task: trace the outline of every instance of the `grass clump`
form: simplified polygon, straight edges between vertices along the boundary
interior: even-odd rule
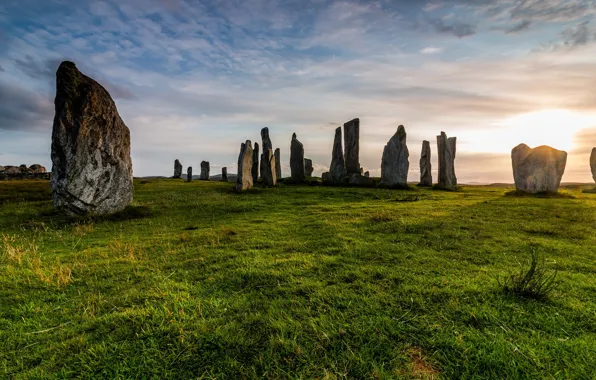
[[[518,273],[509,273],[503,280],[499,280],[500,285],[506,293],[521,297],[542,300],[547,299],[557,285],[556,278],[558,270],[548,271],[546,267],[546,261],[543,255],[539,255],[532,247],[530,260],[523,263]]]

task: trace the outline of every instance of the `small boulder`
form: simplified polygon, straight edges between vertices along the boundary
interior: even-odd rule
[[[355,173],[350,176],[349,181],[349,185],[354,186],[373,187],[376,185],[374,179]]]
[[[31,173],[40,174],[46,173],[47,172],[45,167],[41,165],[37,164],[33,164],[35,165],[32,165],[28,168]]]
[[[21,172],[22,172],[20,167],[12,166],[8,167],[6,167],[4,171],[4,174],[10,174],[12,175],[17,174],[21,174]]]
[[[519,191],[530,193],[551,192],[557,192],[565,169],[567,158],[567,153],[545,145],[537,147],[533,149],[525,144],[520,144],[511,151],[513,173],[516,189]]]

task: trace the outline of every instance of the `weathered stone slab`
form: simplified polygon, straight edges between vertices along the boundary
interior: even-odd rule
[[[305,175],[307,177],[312,177],[313,171],[313,164],[311,159],[306,158],[304,159]]]
[[[346,169],[344,159],[342,144],[342,134],[341,127],[338,127],[335,132],[334,142],[333,146],[331,163],[329,171],[329,181],[331,184],[338,185],[345,183],[346,175]]]
[[[133,186],[132,163],[130,155],[130,132],[120,117],[115,104],[108,92],[98,82],[80,73],[74,63],[65,61],[59,67],[56,74],[55,116],[53,125],[51,154],[53,166],[52,171],[52,182],[54,206],[69,214],[79,214],[102,215],[122,210],[133,201]]]
[[[595,182],[596,182],[596,147],[592,149],[592,150],[590,158],[590,164],[592,176]]]
[[[438,186],[442,188],[452,189],[457,187],[457,179],[455,173],[454,162],[456,155],[456,137],[447,138],[445,132],[441,132],[441,135],[437,136],[438,160]]]
[[[206,161],[202,161],[200,165],[201,169],[200,177],[198,178],[201,180],[209,180],[210,178],[210,163]]]
[[[181,178],[183,167],[179,160],[177,158],[174,163],[174,173],[173,178]]]
[[[187,175],[186,182],[191,182],[193,178],[191,177],[193,176],[192,172],[192,168],[190,165],[187,169]]]
[[[275,171],[275,157],[272,149],[269,149],[261,155],[261,167],[263,170],[261,173],[263,183],[267,186],[275,186],[277,183],[277,179]],[[265,164],[263,165],[264,160]]]
[[[431,150],[429,141],[424,140],[422,146],[421,156],[419,161],[420,165],[420,181],[419,186],[432,187],[432,180],[431,157]]]
[[[511,151],[513,173],[516,187],[516,190],[529,193],[552,192],[557,192],[565,169],[567,158],[567,153],[545,145],[537,147],[533,149],[525,144],[520,144]]]
[[[259,174],[259,146],[258,142],[255,142],[254,145],[252,160],[252,169],[251,171],[253,180],[253,184],[256,184],[258,180]]]
[[[280,149],[278,148],[276,148],[274,153],[275,159],[275,169],[277,181],[279,181],[282,177],[281,166],[281,162]]]
[[[244,143],[242,143],[238,160],[238,167],[237,182],[235,188],[236,191],[242,191],[247,190],[253,187],[253,151],[251,142],[252,141],[248,140]]]
[[[344,158],[346,171],[347,175],[355,174],[361,174],[361,170],[359,160],[359,119],[356,118],[344,124],[344,142],[345,154]]]
[[[409,153],[406,142],[407,135],[404,126],[400,125],[395,133],[388,142],[384,149],[381,165],[381,185],[391,187],[407,187],[407,179],[409,168]]]
[[[268,167],[271,165],[271,161],[268,157],[268,150],[271,150],[273,156],[273,150],[272,143],[269,136],[269,131],[267,127],[261,129],[262,149],[260,168],[260,175],[263,180],[265,177],[265,171],[271,172],[275,173],[275,167]]]
[[[46,173],[46,168],[43,166],[39,164],[35,164],[33,165],[32,165],[28,168],[30,173],[41,174]]]
[[[222,167],[222,176],[221,181],[226,182],[228,182],[228,180],[227,167]]]
[[[293,182],[303,182],[305,179],[304,154],[304,149],[303,145],[297,138],[295,132],[292,136],[290,151],[290,160],[291,178]]]

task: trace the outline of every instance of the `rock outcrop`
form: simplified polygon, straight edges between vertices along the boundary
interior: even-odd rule
[[[193,178],[192,169],[192,168],[190,165],[187,169],[187,175],[186,182],[191,182]]]
[[[431,159],[431,150],[429,141],[424,140],[422,146],[421,156],[419,161],[420,167],[420,181],[419,186],[432,187],[432,182]]]
[[[440,188],[453,189],[457,187],[457,179],[455,173],[454,161],[456,156],[456,137],[447,138],[445,132],[441,132],[441,135],[437,136],[438,164],[438,185]]]
[[[311,159],[305,158],[304,160],[305,176],[308,177],[312,177],[313,171],[313,164]]]
[[[404,126],[400,125],[395,133],[388,142],[384,149],[381,164],[381,185],[391,187],[407,187],[407,179],[409,168],[409,153],[406,142],[407,135]]]
[[[345,162],[345,167],[347,175],[358,174],[362,174],[359,159],[359,119],[356,118],[344,124],[344,144],[345,154],[344,158]]]
[[[304,154],[304,149],[303,145],[297,138],[295,132],[292,136],[290,151],[290,160],[291,178],[293,182],[303,182],[305,179]]]
[[[199,178],[201,180],[209,180],[210,178],[210,163],[206,161],[202,161],[200,165],[201,169],[201,170]]]
[[[519,191],[530,193],[553,192],[557,192],[565,169],[567,158],[567,153],[545,145],[537,147],[533,149],[525,144],[520,144],[512,149],[511,153],[513,173],[516,189]]]
[[[61,62],[56,74],[55,116],[53,125],[51,150],[53,199],[55,207],[69,214],[76,215],[84,214],[97,215],[107,214],[122,210],[133,201],[133,186],[132,163],[130,155],[130,132],[120,117],[115,104],[108,92],[96,81],[82,74],[72,62]]]
[[[592,149],[592,150],[590,158],[590,164],[592,176],[595,182],[596,182],[596,147]]]
[[[222,176],[221,181],[226,182],[228,182],[228,180],[227,167],[222,167]]]
[[[17,174],[21,174],[22,172],[20,167],[12,166],[8,167],[6,167],[4,171],[4,174],[12,175]]]
[[[258,142],[254,142],[254,148],[252,151],[252,165],[251,172],[253,180],[253,184],[256,184],[258,180],[259,176],[259,146]]]
[[[236,191],[242,191],[247,190],[253,187],[253,150],[252,145],[250,140],[248,140],[244,143],[242,143],[238,160],[238,167],[237,182],[235,188]]]
[[[278,182],[282,177],[281,166],[281,160],[280,149],[278,148],[276,148],[274,153],[275,161],[275,168],[276,178]]]
[[[335,131],[334,143],[332,153],[332,158],[329,171],[329,183],[335,185],[339,185],[345,183],[346,174],[346,170],[343,152],[342,143],[342,131],[340,126]]]
[[[174,173],[173,178],[181,178],[183,167],[179,160],[177,158],[174,163]]]
[[[36,164],[32,165],[28,168],[31,173],[37,174],[41,174],[46,173],[46,168],[43,166],[39,164]]]

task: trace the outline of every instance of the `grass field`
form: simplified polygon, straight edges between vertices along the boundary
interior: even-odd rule
[[[398,378],[593,379],[596,373],[596,195],[567,188],[567,197],[542,198],[505,196],[511,189],[487,187],[463,187],[461,191],[357,189],[304,186],[284,186],[232,194],[232,184],[175,180],[136,180],[134,206],[119,215],[91,220],[73,220],[53,213],[49,184],[41,181],[9,181],[0,184],[0,378],[260,378],[281,379]],[[533,249],[546,257],[548,269],[558,269],[558,286],[547,300],[526,299],[503,293],[496,279],[518,269]]]

